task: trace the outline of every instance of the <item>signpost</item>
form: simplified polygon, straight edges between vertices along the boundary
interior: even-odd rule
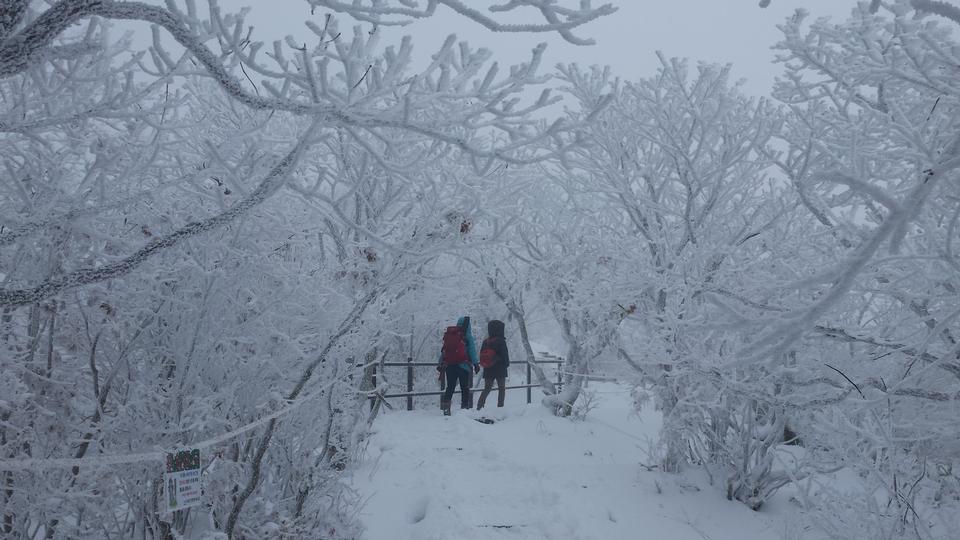
[[[184,450],[166,454],[166,467],[163,480],[164,499],[168,512],[184,509],[199,504],[201,500],[202,491],[200,449]]]

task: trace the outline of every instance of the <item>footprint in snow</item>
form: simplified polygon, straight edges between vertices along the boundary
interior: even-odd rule
[[[429,497],[425,495],[422,495],[415,500],[408,511],[408,520],[410,524],[416,524],[425,519],[429,503]]]
[[[618,521],[616,517],[610,509],[608,507],[607,512],[607,517],[610,522],[614,523],[618,523]]]

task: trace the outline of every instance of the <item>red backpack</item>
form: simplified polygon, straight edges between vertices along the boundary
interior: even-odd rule
[[[443,341],[441,355],[443,364],[458,364],[470,362],[467,354],[465,340],[462,328],[458,326],[451,326],[446,328],[443,337]]]
[[[483,343],[479,355],[479,363],[482,368],[491,368],[497,361],[497,354],[492,345],[493,338],[486,338]]]

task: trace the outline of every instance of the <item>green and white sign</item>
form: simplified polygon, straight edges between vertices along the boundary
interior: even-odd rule
[[[202,491],[200,449],[184,450],[166,454],[166,467],[163,479],[164,484],[163,489],[165,503],[168,513],[197,505],[201,502]]]

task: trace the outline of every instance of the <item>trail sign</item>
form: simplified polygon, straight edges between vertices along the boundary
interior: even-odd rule
[[[202,489],[200,449],[184,450],[166,454],[166,467],[163,480],[164,500],[168,513],[197,505],[201,502]]]

